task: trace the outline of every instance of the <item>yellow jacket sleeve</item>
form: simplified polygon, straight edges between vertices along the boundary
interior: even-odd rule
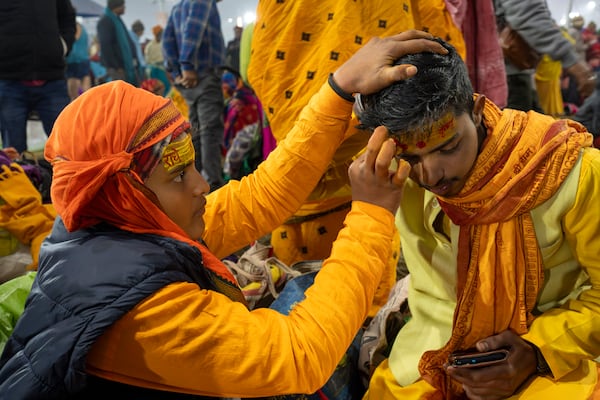
[[[297,210],[311,192],[329,165],[336,150],[344,139],[352,110],[352,103],[342,99],[325,83],[304,109],[291,131],[269,156],[253,173],[239,181],[231,181],[220,189],[208,195],[205,217],[206,225],[205,233],[203,238],[208,247],[217,257],[222,258],[238,250],[254,240],[271,231]]]
[[[586,149],[583,154],[579,183],[574,205],[565,216],[563,224],[566,239],[569,243],[573,254],[579,264],[588,274],[591,287],[579,295],[576,299],[570,300],[560,307],[550,309],[534,320],[530,330],[523,338],[538,346],[551,369],[555,379],[559,379],[579,367],[583,360],[594,359],[600,355],[600,207],[600,152],[595,149]]]
[[[332,254],[325,262],[312,287],[306,291],[306,299],[295,306],[288,316],[269,309],[248,310],[243,306],[216,292],[201,289],[191,283],[177,283],[169,285],[142,302],[115,324],[97,341],[88,357],[88,372],[112,380],[139,386],[211,396],[252,397],[291,393],[312,393],[322,386],[331,375],[365,318],[390,253],[395,229],[393,215],[387,210],[367,203],[355,202],[333,247]]]

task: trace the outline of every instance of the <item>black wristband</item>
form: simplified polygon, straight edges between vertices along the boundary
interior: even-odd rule
[[[354,96],[353,95],[346,92],[339,87],[335,81],[333,77],[333,73],[330,73],[328,79],[328,83],[333,90],[337,94],[342,98],[350,102],[354,102],[355,100]]]

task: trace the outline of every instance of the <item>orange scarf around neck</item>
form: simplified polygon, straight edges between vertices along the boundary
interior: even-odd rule
[[[440,198],[440,203],[450,219],[460,227],[457,262],[458,276],[457,301],[451,338],[442,349],[426,352],[419,362],[420,375],[437,389],[435,399],[453,399],[465,397],[461,385],[446,376],[443,367],[452,351],[473,347],[477,341],[509,329],[520,335],[526,333],[533,318],[532,311],[544,281],[543,262],[529,211],[550,198],[558,189],[577,161],[582,147],[590,146],[593,138],[580,124],[567,120],[555,120],[551,117],[531,112],[527,113],[507,109],[502,111],[486,99],[484,111],[484,124],[488,129],[488,135],[464,188],[458,196],[453,198]]]

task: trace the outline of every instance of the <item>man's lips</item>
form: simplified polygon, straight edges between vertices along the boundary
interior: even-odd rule
[[[451,188],[453,182],[447,181],[444,182],[435,186],[429,187],[431,186],[423,186],[425,189],[439,196],[443,196],[449,192]]]

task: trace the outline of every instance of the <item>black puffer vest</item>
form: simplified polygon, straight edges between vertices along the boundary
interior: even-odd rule
[[[71,233],[67,232],[61,219],[57,219],[51,234],[42,245],[38,273],[27,301],[25,309],[0,359],[0,399],[133,398],[179,398],[178,394],[152,391],[105,381],[88,376],[85,371],[85,360],[91,347],[104,331],[141,301],[165,286],[175,282],[193,282],[206,289],[215,290],[207,271],[203,266],[200,250],[184,243],[160,236],[134,234],[106,225],[101,225]]]

